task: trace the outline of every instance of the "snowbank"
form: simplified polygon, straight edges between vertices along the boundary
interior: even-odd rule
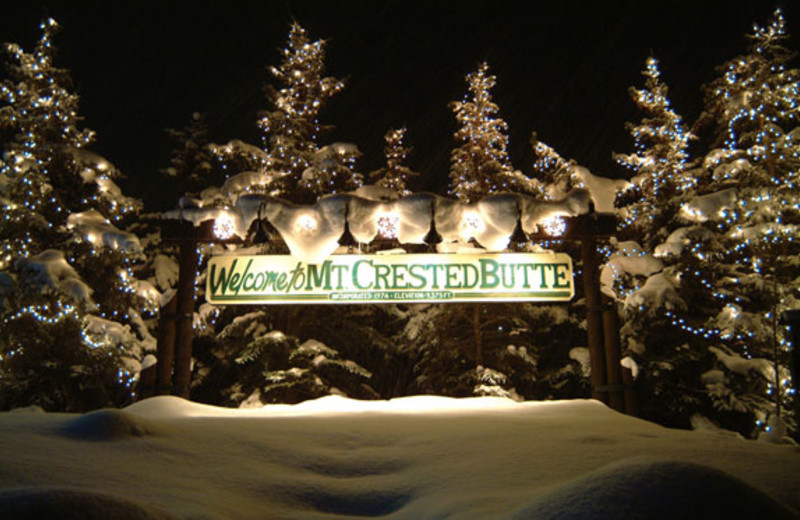
[[[541,520],[560,519],[581,520],[658,519],[706,520],[714,518],[737,519],[792,519],[793,515],[767,495],[754,489],[738,479],[718,470],[686,462],[669,462],[646,459],[634,459],[607,466],[536,498],[532,504],[512,516],[512,520]]]
[[[65,517],[141,519],[182,518],[280,518],[325,520],[357,517],[490,519],[593,518],[699,518],[794,519],[800,506],[800,452],[794,447],[755,442],[712,433],[671,430],[619,414],[594,401],[520,403],[500,398],[452,399],[424,396],[386,401],[361,402],[332,396],[298,405],[274,405],[248,410],[222,409],[169,397],[151,398],[122,410],[103,410],[83,415],[0,412],[0,512],[13,518]]]

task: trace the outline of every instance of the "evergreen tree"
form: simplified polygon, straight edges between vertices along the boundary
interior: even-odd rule
[[[361,183],[360,176],[353,172],[353,160],[359,155],[353,146],[336,145],[320,148],[317,141],[320,133],[328,129],[319,123],[318,118],[321,110],[330,99],[344,88],[344,82],[333,77],[325,75],[325,40],[310,41],[305,29],[295,22],[291,25],[287,46],[282,51],[283,59],[279,67],[271,67],[271,72],[279,86],[267,85],[267,92],[270,105],[269,110],[263,113],[258,123],[263,132],[264,146],[269,156],[269,167],[275,177],[271,189],[282,196],[304,202],[314,202],[319,195],[356,189]]]
[[[272,309],[269,313],[252,311],[249,307],[228,306],[217,309],[216,318],[208,321],[203,335],[197,340],[196,386],[192,397],[219,404],[221,395],[225,404],[245,405],[256,402],[296,402],[336,392],[363,398],[378,396],[369,386],[370,372],[351,359],[358,334],[340,338],[319,323],[331,323],[329,308],[289,305]],[[278,86],[266,86],[270,108],[261,114],[258,123],[263,133],[263,149],[238,141],[215,147],[215,153],[228,163],[228,169],[241,172],[229,178],[222,187],[223,204],[234,202],[243,193],[266,193],[298,203],[314,204],[321,195],[353,190],[361,185],[361,175],[354,171],[354,161],[361,154],[354,145],[343,143],[319,144],[319,134],[328,129],[318,122],[319,113],[329,99],[343,89],[344,82],[325,75],[325,41],[310,41],[305,29],[293,22],[281,64],[270,69]],[[361,330],[349,309],[335,315],[347,325],[339,325],[337,332]],[[285,246],[270,242],[257,245],[263,253],[285,253]]]
[[[177,179],[179,195],[190,193],[198,193],[203,189],[208,186],[213,168],[213,159],[209,144],[208,127],[205,116],[201,113],[195,112],[187,125],[180,129],[167,129],[167,134],[174,142],[176,146],[173,150],[170,160],[170,166],[161,171],[165,176]]]
[[[84,149],[95,137],[92,131],[80,128],[77,94],[71,91],[69,72],[56,66],[52,39],[59,26],[51,18],[41,24],[42,35],[30,54],[14,43],[6,46],[9,56],[9,78],[0,85],[0,124],[8,138],[3,144],[4,152],[0,173],[0,199],[5,217],[0,223],[3,256],[0,267],[3,288],[0,295],[0,409],[35,404],[51,410],[77,410],[127,402],[148,333],[142,317],[150,312],[140,294],[154,293],[135,280],[132,270],[141,247],[136,236],[115,227],[140,209],[142,203],[123,195],[112,179],[119,173],[108,161]]]
[[[789,405],[790,392],[785,347],[775,321],[776,312],[798,304],[796,260],[800,251],[793,235],[798,223],[796,167],[799,150],[791,136],[797,125],[797,70],[786,68],[790,54],[781,44],[788,36],[779,10],[768,27],[754,26],[747,53],[726,63],[721,77],[706,88],[706,110],[696,127],[712,129],[718,149],[712,149],[694,170],[681,169],[681,133],[674,132],[677,141],[662,141],[662,148],[643,148],[631,157],[645,176],[639,183],[653,207],[654,220],[644,219],[651,231],[641,231],[649,250],[629,244],[618,244],[619,253],[608,262],[608,280],[615,280],[614,292],[624,301],[627,319],[621,334],[630,355],[638,362],[645,417],[676,426],[687,426],[693,413],[704,415],[724,427],[752,437],[757,431],[756,424]],[[639,134],[670,137],[665,125]],[[663,174],[643,166],[671,163],[675,164]],[[653,101],[659,97],[645,92],[642,99]],[[650,157],[663,159],[658,163],[644,160]],[[792,413],[782,415],[791,424]],[[683,189],[694,180],[694,189]],[[666,153],[647,155],[660,149]]]
[[[568,343],[576,338],[567,331],[580,331],[578,324],[559,306],[496,303],[490,304],[477,303],[465,304],[452,303],[443,305],[417,305],[409,307],[406,326],[396,340],[410,351],[410,357],[415,360],[412,393],[431,393],[461,397],[481,395],[503,396],[517,399],[551,397],[560,394],[550,388],[550,383],[566,388],[570,379],[580,387],[580,370],[568,358],[561,342],[551,339],[554,334]],[[473,203],[488,195],[508,190],[538,194],[544,194],[544,188],[537,179],[530,179],[511,169],[507,151],[506,123],[497,117],[498,107],[491,100],[490,90],[495,84],[495,77],[488,75],[488,66],[483,62],[477,71],[467,76],[469,91],[464,100],[452,105],[461,127],[455,135],[460,146],[453,151],[451,158],[451,192],[462,202]],[[548,352],[542,346],[549,342],[552,350]],[[539,364],[540,358],[547,361],[546,366]]]
[[[683,193],[694,186],[696,179],[686,174],[687,148],[691,135],[685,130],[680,117],[671,108],[666,84],[662,81],[657,59],[649,57],[642,74],[645,78],[644,89],[630,88],[630,94],[637,107],[642,113],[642,119],[637,123],[627,123],[626,127],[634,140],[635,151],[630,154],[615,154],[615,159],[632,172],[635,200],[620,211],[624,233],[629,234],[641,242],[648,250],[666,238],[666,227],[677,211],[678,194]]]
[[[395,340],[407,356],[414,360],[414,377],[406,392],[464,397],[487,395],[508,397],[516,399],[547,399],[572,397],[588,394],[588,380],[581,372],[579,364],[570,358],[570,348],[586,340],[583,331],[571,313],[564,306],[533,304],[451,304],[410,305],[405,317],[405,326]]]
[[[410,194],[407,185],[410,178],[419,174],[413,171],[405,165],[405,160],[413,148],[405,146],[404,142],[406,133],[406,127],[389,130],[385,135],[385,142],[384,151],[386,162],[385,166],[371,173],[371,176],[374,181],[375,185],[393,190],[401,196]]]
[[[705,160],[711,171],[705,200],[727,200],[712,217],[697,203],[687,207],[686,216],[690,219],[708,218],[723,239],[719,261],[726,271],[709,280],[721,306],[713,324],[721,342],[714,351],[731,395],[724,395],[761,421],[768,412],[776,413],[794,397],[786,366],[786,342],[781,338],[783,330],[776,330],[775,315],[785,309],[795,307],[800,299],[800,281],[797,277],[797,262],[800,246],[796,239],[796,228],[800,221],[800,144],[797,139],[800,95],[800,70],[788,67],[794,55],[785,46],[789,36],[781,9],[777,9],[767,26],[754,25],[746,52],[723,65],[721,76],[706,88],[706,111],[699,124],[714,122],[715,144],[724,147]],[[741,378],[741,366],[749,367],[747,378]],[[766,360],[771,360],[772,369],[765,368]]]
[[[392,348],[379,329],[392,329],[391,309],[384,306],[352,306],[332,314],[328,306],[279,306],[266,312],[252,307],[235,307],[222,307],[213,329],[206,329],[198,339],[196,347],[197,359],[193,398],[209,403],[240,406],[280,402],[293,403],[332,394],[346,395],[354,398],[369,399],[380,397],[376,389],[381,385],[388,386],[392,378],[386,359]],[[384,377],[372,376],[379,370]],[[385,388],[385,392],[392,392],[394,388]]]
[[[498,117],[499,107],[492,101],[491,90],[496,85],[496,77],[488,74],[488,64],[484,62],[479,65],[478,70],[467,75],[468,91],[463,101],[455,102],[451,105],[457,121],[460,126],[454,135],[458,147],[453,150],[451,156],[450,181],[450,193],[463,202],[473,202],[490,193],[512,190],[514,186],[511,166],[507,151],[508,139],[506,122]]]
[[[533,131],[530,141],[533,157],[532,164],[534,180],[538,181],[530,191],[534,195],[544,199],[562,199],[572,188],[576,187],[576,183],[572,178],[570,167],[571,163],[565,159],[553,148],[539,139],[537,133]]]

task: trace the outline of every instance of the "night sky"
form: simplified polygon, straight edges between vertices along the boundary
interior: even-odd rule
[[[567,158],[573,158],[599,175],[618,176],[625,172],[611,160],[611,151],[629,152],[632,145],[623,122],[637,118],[627,87],[642,85],[640,73],[650,52],[658,58],[676,110],[691,124],[702,109],[701,85],[716,77],[715,67],[744,51],[752,22],[765,23],[775,6],[769,0],[583,1],[372,1],[150,2],[48,2],[19,0],[0,15],[0,38],[32,51],[41,17],[53,16],[64,29],[56,38],[59,65],[71,70],[80,96],[84,124],[99,134],[92,150],[107,157],[129,178],[120,183],[128,194],[143,198],[151,209],[171,208],[177,195],[166,188],[157,172],[168,164],[171,145],[163,128],[184,126],[194,110],[208,114],[212,139],[222,143],[234,138],[259,144],[255,113],[266,106],[262,85],[271,79],[265,67],[278,63],[292,17],[309,30],[311,39],[327,38],[328,74],[348,79],[348,86],[324,110],[320,121],[337,127],[320,142],[355,142],[364,154],[357,165],[364,174],[382,165],[383,134],[391,127],[408,126],[407,141],[414,148],[408,164],[423,174],[413,189],[445,192],[455,122],[447,103],[462,98],[466,90],[465,75],[486,59],[499,81],[492,94],[511,130],[510,154],[515,167],[530,173],[529,137],[532,130]],[[783,5],[792,35],[799,34],[797,2]]]

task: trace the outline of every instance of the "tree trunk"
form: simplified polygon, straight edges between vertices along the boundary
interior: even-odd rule
[[[472,303],[473,309],[472,320],[475,345],[475,361],[478,366],[483,364],[483,346],[481,326],[480,315],[481,307],[481,303]]]

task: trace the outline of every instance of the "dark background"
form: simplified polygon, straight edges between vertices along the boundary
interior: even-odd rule
[[[220,143],[236,138],[260,145],[255,113],[266,106],[262,85],[271,79],[265,67],[278,64],[292,17],[309,30],[311,39],[326,38],[328,74],[348,78],[348,86],[324,109],[320,122],[338,127],[320,142],[344,141],[356,143],[364,154],[357,165],[364,174],[382,165],[383,136],[390,127],[408,126],[407,142],[415,148],[408,164],[423,174],[412,188],[444,192],[455,123],[447,103],[462,98],[466,90],[465,75],[486,59],[499,82],[492,93],[511,132],[510,151],[515,168],[531,173],[529,141],[531,130],[567,158],[573,158],[599,175],[618,176],[625,172],[610,159],[612,151],[629,152],[633,146],[623,122],[638,118],[626,88],[642,85],[640,73],[650,52],[658,58],[676,110],[690,125],[702,109],[701,85],[716,77],[716,67],[744,51],[753,22],[765,24],[776,5],[767,0],[561,1],[367,1],[155,2],[151,1],[63,2],[32,0],[1,8],[0,39],[32,49],[38,34],[38,21],[52,15],[64,28],[54,41],[59,49],[58,65],[72,70],[86,126],[97,131],[98,139],[92,150],[109,158],[128,178],[120,183],[128,194],[144,198],[149,209],[171,208],[177,195],[157,172],[168,164],[171,144],[163,128],[184,126],[194,111],[207,112],[212,139]],[[798,9],[791,3],[783,6],[791,33],[796,33]]]

